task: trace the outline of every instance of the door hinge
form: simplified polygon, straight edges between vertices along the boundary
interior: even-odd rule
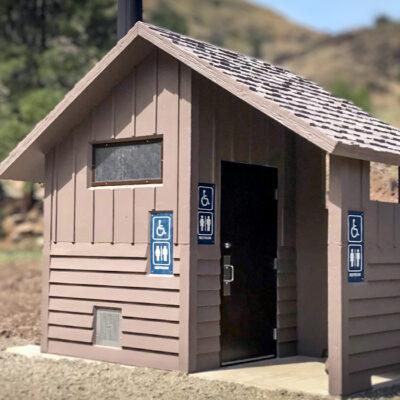
[[[275,194],[274,192],[275,200],[278,201],[278,189],[275,189]]]
[[[273,267],[275,271],[278,271],[278,260],[279,259],[275,258],[273,263]]]
[[[277,340],[277,328],[274,328],[273,331],[273,340]]]

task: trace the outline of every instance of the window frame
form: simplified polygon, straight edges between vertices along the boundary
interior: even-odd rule
[[[163,135],[150,135],[148,136],[136,137],[130,138],[95,141],[90,143],[91,149],[91,186],[95,187],[122,186],[127,185],[136,185],[159,184],[163,182],[164,147]],[[95,181],[96,175],[95,154],[96,148],[103,147],[113,147],[133,145],[148,144],[151,143],[161,143],[160,166],[160,178],[150,179],[119,180],[107,181]]]

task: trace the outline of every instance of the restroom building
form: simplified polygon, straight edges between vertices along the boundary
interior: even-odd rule
[[[347,394],[371,387],[371,375],[400,365],[400,204],[375,202],[370,199],[370,161],[400,165],[400,131],[371,117],[349,102],[336,98],[315,84],[278,67],[139,21],[30,133],[0,166],[0,178],[44,183],[45,243],[43,253],[42,352],[187,372],[213,369],[238,362],[296,355],[328,358],[330,394]]]

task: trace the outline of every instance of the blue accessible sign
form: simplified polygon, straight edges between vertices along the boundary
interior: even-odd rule
[[[357,211],[348,211],[348,249],[347,260],[348,278],[348,282],[352,283],[365,281],[364,280],[364,213]]]
[[[173,274],[173,232],[172,228],[173,220],[173,216],[172,212],[155,212],[151,214],[150,231],[151,229],[150,252],[151,263],[150,272],[152,274],[170,275]]]
[[[198,240],[198,244],[205,244],[209,245],[215,243],[215,184],[207,184],[201,183],[198,187],[198,219],[197,228]]]

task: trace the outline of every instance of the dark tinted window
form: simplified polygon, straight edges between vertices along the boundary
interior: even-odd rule
[[[131,142],[104,144],[93,145],[93,178],[94,184],[123,183],[133,183],[137,182],[141,183],[156,182],[160,182],[162,177],[162,141],[160,139]]]

